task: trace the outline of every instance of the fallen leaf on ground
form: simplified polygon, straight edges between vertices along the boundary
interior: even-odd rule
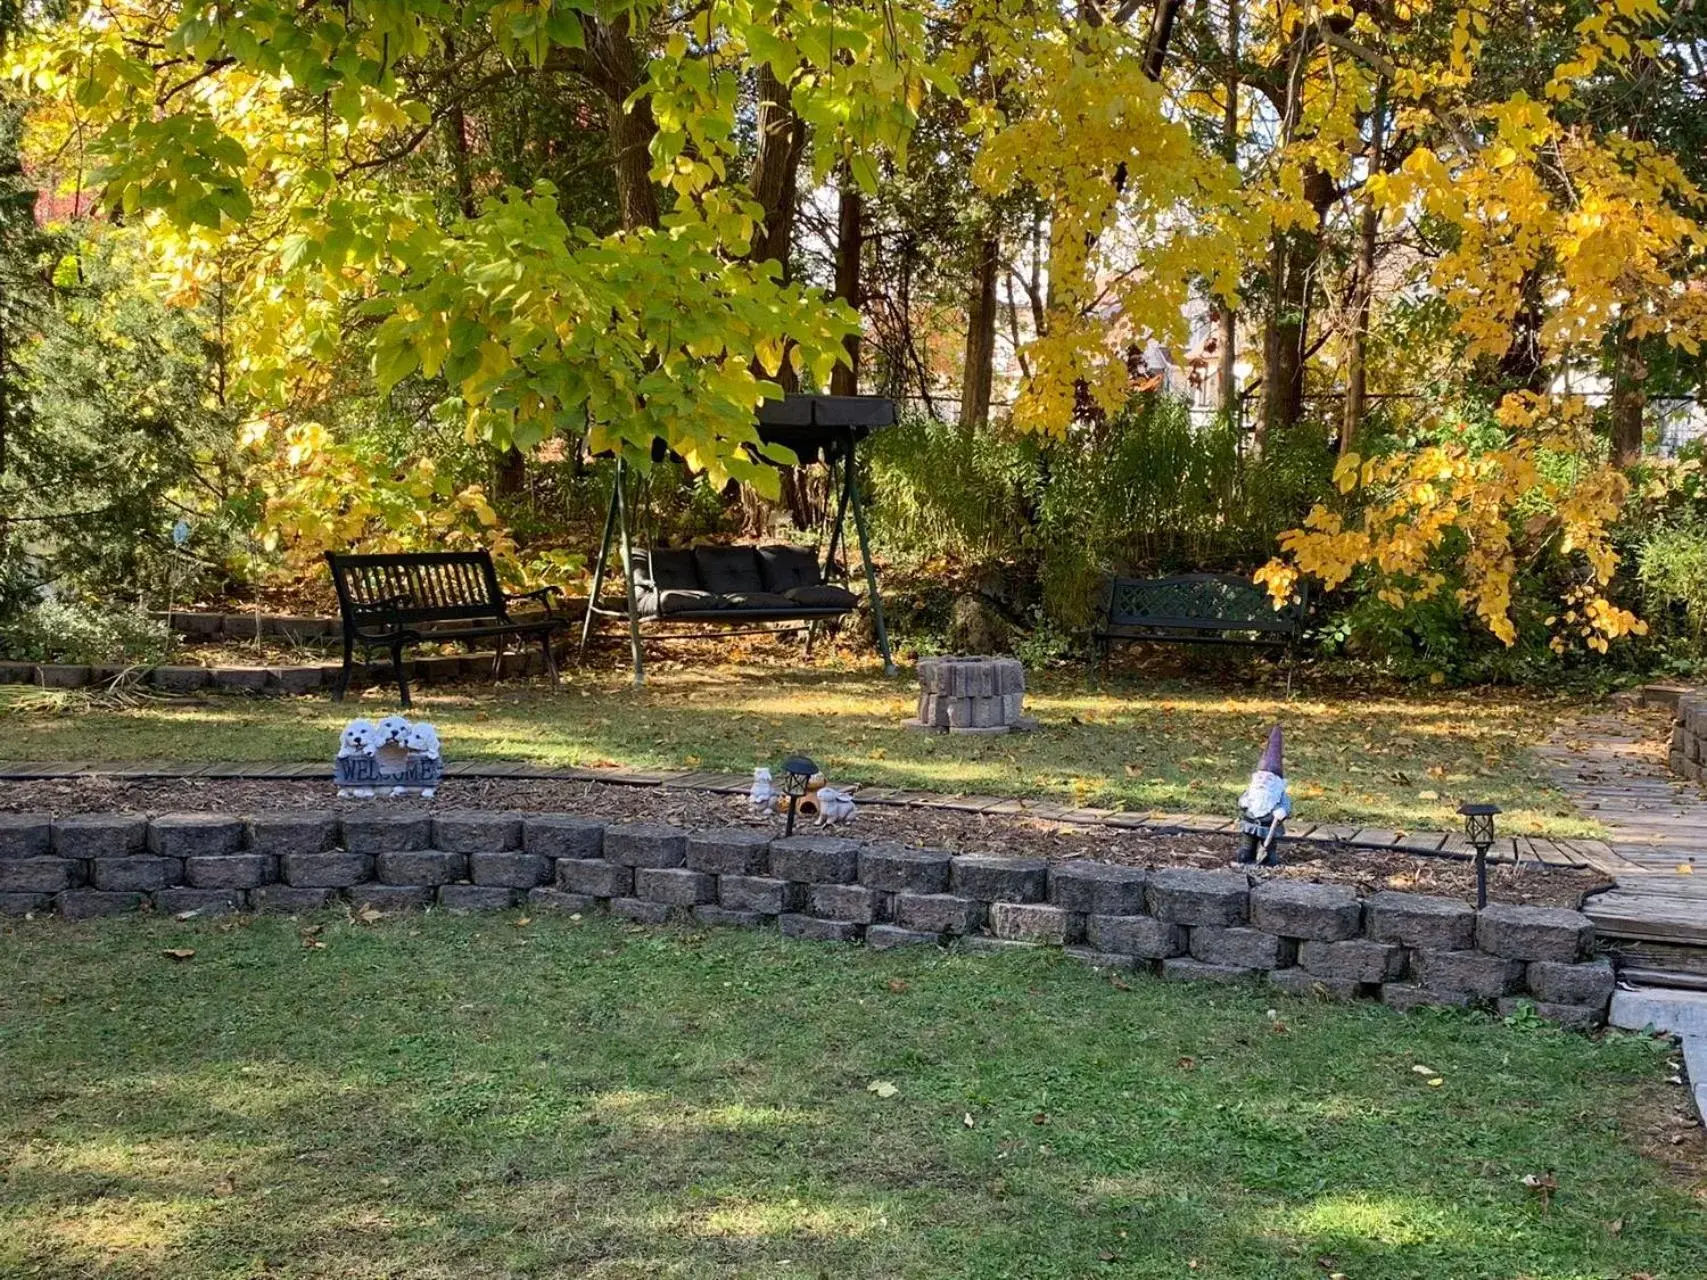
[[[899,1093],[899,1089],[894,1083],[884,1080],[874,1080],[868,1084],[867,1090],[880,1098],[886,1099],[894,1097]]]
[[[372,923],[383,918],[383,913],[368,905],[357,912],[355,918],[363,922]]]
[[[181,961],[194,957],[196,953],[195,949],[185,948],[169,948],[162,951],[162,956]]]

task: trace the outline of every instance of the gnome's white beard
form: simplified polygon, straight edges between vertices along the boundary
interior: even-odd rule
[[[1254,819],[1286,818],[1290,814],[1291,804],[1286,781],[1283,776],[1261,770],[1252,773],[1245,790],[1237,802],[1244,813]]]

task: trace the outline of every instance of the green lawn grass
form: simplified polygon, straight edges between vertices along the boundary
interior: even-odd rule
[[[1401,1015],[1375,1005],[1327,1006],[1253,990],[1172,986],[1139,974],[1114,982],[1055,954],[870,953],[749,933],[638,929],[606,921],[509,915],[330,921],[305,940],[296,921],[19,923],[0,942],[0,1273],[8,1276],[197,1277],[1128,1277],[1586,1280],[1590,1277],[1700,1277],[1707,1221],[1698,1144],[1667,1148],[1670,1170],[1641,1153],[1637,1135],[1676,1103],[1664,1043],[1614,1034],[1603,1040],[1460,1013]],[[1551,1168],[1560,1188],[1549,1208],[1521,1180]]]
[[[1460,826],[1455,807],[1467,796],[1503,806],[1502,828],[1528,834],[1598,834],[1551,785],[1529,752],[1575,704],[1509,692],[1306,690],[1289,702],[1278,690],[1117,682],[1100,689],[1079,676],[1033,676],[1028,706],[1044,725],[1039,733],[988,738],[919,734],[901,728],[914,709],[913,678],[822,668],[789,672],[755,665],[655,672],[645,690],[635,690],[619,675],[571,672],[558,696],[536,686],[471,687],[451,695],[423,691],[415,714],[436,721],[449,759],[516,759],[548,764],[748,770],[803,750],[841,781],[958,793],[1034,796],[1126,810],[1230,814],[1273,721],[1287,726],[1287,765],[1302,820],[1411,830]],[[376,691],[340,707],[323,698],[268,700],[212,696],[198,705],[153,704],[130,710],[54,715],[21,708],[0,713],[1,757],[42,760],[329,761],[342,723],[351,715],[388,713],[393,695]]]

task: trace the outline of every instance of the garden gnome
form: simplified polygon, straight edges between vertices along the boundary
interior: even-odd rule
[[[1284,774],[1282,755],[1282,728],[1277,724],[1272,729],[1262,756],[1239,800],[1239,828],[1243,836],[1239,859],[1241,863],[1258,863],[1271,866],[1279,864],[1275,841],[1284,834],[1284,821],[1291,813],[1291,801]]]

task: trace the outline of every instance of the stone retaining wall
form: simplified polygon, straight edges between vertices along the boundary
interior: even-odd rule
[[[255,816],[90,814],[67,817],[0,813],[0,914],[58,912],[70,920],[135,911],[214,913],[318,910],[341,900],[385,910],[402,908],[599,910],[647,924],[686,918],[708,925],[777,926],[786,937],[887,947],[955,941],[977,950],[1053,945],[1094,966],[1158,971],[1165,980],[1223,982],[1259,978],[1287,992],[1339,999],[1374,997],[1396,1007],[1493,1005],[1505,1011],[1530,998],[1542,1016],[1576,1028],[1600,1025],[1615,984],[1611,964],[1592,955],[1592,927],[1585,915],[1561,909],[1492,905],[1480,912],[1454,900],[1388,891],[1362,899],[1348,888],[1201,870],[1148,870],[1113,864],[976,855],[809,835],[781,838],[743,827],[693,831],[657,824],[608,824],[572,815],[445,811],[430,816],[377,809],[370,813],[278,812]]]
[[[306,694],[334,688],[342,667],[339,661],[309,665],[205,666],[166,665],[138,670],[139,683],[171,694],[202,691],[261,694]],[[32,684],[50,688],[75,688],[111,682],[130,669],[124,665],[40,664],[0,660],[0,683]],[[412,685],[453,684],[491,680],[495,654],[482,653],[404,658],[405,671]],[[501,674],[507,679],[543,674],[545,661],[536,644],[504,654]],[[352,689],[393,681],[390,662],[358,663],[353,668]],[[565,637],[555,648],[560,662],[568,657],[573,642]]]
[[[1670,744],[1669,765],[1674,773],[1697,782],[1707,782],[1707,693],[1693,692],[1677,697]]]

